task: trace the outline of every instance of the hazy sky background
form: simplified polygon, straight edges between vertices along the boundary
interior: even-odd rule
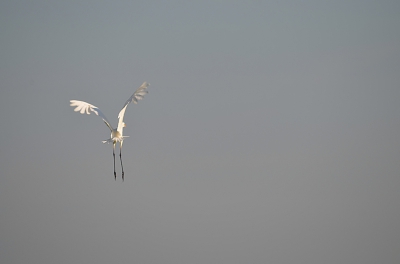
[[[324,1],[316,0],[294,1],[14,1],[0,1],[0,116],[1,127],[0,150],[0,263],[118,263],[181,264],[194,263],[353,264],[400,263],[400,15],[400,1]],[[109,138],[109,131],[98,116],[79,115],[69,105],[69,99],[83,100],[98,106],[116,127],[118,114],[124,102],[145,81],[151,83],[146,99],[127,108],[125,134],[131,137],[125,141],[123,151],[125,182],[121,182],[121,170],[117,165],[118,179],[114,182],[112,162],[112,145],[102,145],[101,140]]]

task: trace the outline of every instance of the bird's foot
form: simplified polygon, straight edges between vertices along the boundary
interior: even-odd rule
[[[124,172],[122,172],[122,179],[124,182]]]
[[[116,172],[114,170],[114,176],[116,181]]]

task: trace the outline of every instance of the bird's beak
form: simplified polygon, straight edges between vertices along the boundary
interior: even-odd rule
[[[127,124],[123,123],[123,127],[126,127],[126,125]]]

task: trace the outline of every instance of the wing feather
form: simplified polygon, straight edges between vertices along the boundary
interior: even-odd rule
[[[123,107],[118,116],[119,120],[117,129],[120,133],[122,131],[123,127],[123,120],[126,109],[130,102],[132,102],[135,104],[137,104],[140,99],[141,101],[148,92],[147,89],[150,84],[145,81],[133,94],[126,102]]]
[[[101,112],[99,108],[86,102],[82,101],[74,100],[70,100],[70,106],[75,107],[74,111],[77,112],[79,111],[81,114],[85,114],[85,113],[90,115],[91,111],[92,112],[101,117],[106,125],[108,126],[111,131],[112,131],[112,128],[109,122],[103,113]]]

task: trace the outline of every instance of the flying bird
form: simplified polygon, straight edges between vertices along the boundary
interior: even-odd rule
[[[120,148],[120,159],[122,171],[122,180],[124,180],[124,173],[122,159],[122,154],[121,156],[123,142],[125,138],[130,136],[123,136],[123,129],[126,125],[123,121],[124,115],[127,107],[132,101],[135,105],[140,99],[141,101],[148,92],[147,89],[150,84],[145,81],[133,94],[125,103],[122,109],[119,113],[118,118],[118,124],[117,128],[113,128],[110,124],[105,115],[101,112],[99,108],[93,105],[83,101],[74,100],[70,100],[70,106],[75,107],[74,111],[77,112],[79,111],[82,114],[89,114],[92,112],[101,117],[111,132],[111,135],[109,139],[102,141],[104,143],[113,143],[114,172],[114,176],[116,181],[115,160],[115,147],[118,141],[119,142]]]

